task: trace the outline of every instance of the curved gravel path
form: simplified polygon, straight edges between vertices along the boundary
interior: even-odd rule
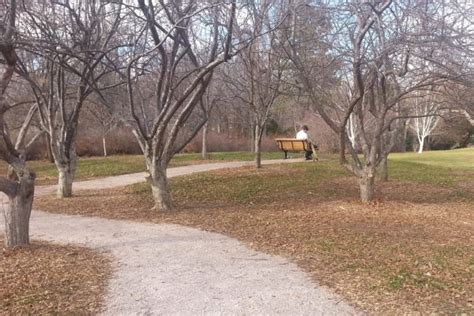
[[[31,238],[60,243],[78,244],[111,253],[116,259],[116,270],[109,284],[105,314],[112,315],[210,315],[275,315],[347,315],[356,314],[355,310],[327,289],[316,285],[296,265],[281,257],[267,255],[250,249],[238,241],[222,235],[177,225],[140,223],[88,217],[52,214],[34,210],[31,220]],[[103,180],[93,180],[75,184],[75,189],[88,189],[118,186],[143,181],[143,173],[114,177]],[[168,171],[169,176],[174,176],[223,168],[241,167],[249,163],[233,162],[173,168]],[[42,195],[51,192],[55,188],[42,186],[37,192]],[[282,161],[269,161],[268,163],[277,163]],[[3,227],[3,216],[0,221]]]

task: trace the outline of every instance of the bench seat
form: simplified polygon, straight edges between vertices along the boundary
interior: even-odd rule
[[[313,157],[315,157],[313,160],[316,159],[316,152],[316,148],[309,143],[309,142],[305,140],[301,140],[294,138],[276,138],[275,140],[278,144],[279,148],[283,151],[285,155],[285,159],[289,158],[288,157],[288,152],[294,152],[313,151]]]

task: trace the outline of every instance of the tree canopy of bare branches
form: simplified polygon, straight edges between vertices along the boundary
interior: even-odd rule
[[[72,195],[72,185],[75,173],[77,160],[75,146],[79,117],[86,99],[94,93],[103,99],[103,91],[118,84],[110,81],[109,76],[115,68],[116,51],[128,42],[118,43],[115,35],[122,20],[122,5],[92,0],[83,2],[58,1],[52,2],[46,1],[22,2],[20,19],[21,43],[22,52],[17,71],[30,85],[35,100],[38,105],[41,128],[46,132],[50,140],[51,150],[59,175],[57,196],[68,197]]]
[[[132,128],[144,154],[156,207],[160,210],[168,210],[172,208],[167,179],[166,170],[170,160],[178,152],[195,136],[208,119],[204,118],[193,126],[185,126],[203,96],[212,78],[214,69],[235,54],[233,35],[236,11],[236,1],[227,3],[212,1],[161,1],[157,2],[138,0],[138,8],[131,7],[133,18],[131,22],[137,31],[134,40],[135,45],[125,53],[123,60],[126,65],[124,76],[127,82],[128,100],[128,113],[125,119]]]
[[[374,197],[375,176],[379,165],[386,165],[388,154],[396,142],[404,125],[404,121],[409,115],[404,107],[409,103],[403,100],[415,97],[415,92],[460,79],[464,73],[460,66],[466,63],[464,46],[460,38],[468,37],[469,27],[460,20],[465,19],[459,8],[442,1],[328,1],[315,5],[329,25],[330,32],[324,33],[325,38],[314,38],[312,45],[298,38],[298,32],[288,32],[288,54],[302,83],[315,109],[325,121],[340,137],[340,162],[359,178],[362,201],[371,201]],[[332,89],[328,89],[325,80],[312,75],[316,72],[327,73],[328,68],[335,84],[346,90],[347,98],[342,98]],[[322,64],[311,62],[317,57],[307,47],[317,47],[317,45],[326,45],[325,56],[316,59]],[[347,123],[357,124],[357,135],[348,135]],[[354,146],[356,142],[361,147],[362,159]],[[291,10],[295,12],[302,6],[296,2]],[[375,122],[372,128],[366,128],[369,121]],[[454,61],[450,55],[460,57]],[[346,158],[346,152],[350,153],[350,158]],[[447,19],[446,11],[451,13]]]

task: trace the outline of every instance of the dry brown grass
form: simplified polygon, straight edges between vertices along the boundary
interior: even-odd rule
[[[96,313],[101,310],[106,286],[106,282],[111,272],[111,263],[108,256],[91,250],[79,247],[53,245],[45,243],[33,242],[32,246],[0,251],[0,315],[71,314],[85,314]],[[0,243],[3,244],[3,239],[0,235]]]
[[[255,249],[288,257],[302,267],[319,282],[334,289],[360,308],[372,313],[400,314],[417,312],[430,313],[474,313],[474,239],[473,234],[474,216],[472,199],[463,197],[462,187],[442,187],[411,182],[391,181],[381,186],[379,194],[385,199],[371,205],[356,203],[358,191],[353,179],[341,175],[331,163],[316,165],[306,164],[299,166],[272,166],[257,172],[250,168],[220,171],[180,178],[172,180],[173,193],[177,211],[168,215],[150,211],[152,203],[146,184],[111,190],[82,192],[72,199],[57,200],[52,197],[42,197],[35,202],[37,207],[45,210],[132,220],[183,224],[225,234],[242,240]],[[316,175],[308,174],[308,168],[313,168]]]

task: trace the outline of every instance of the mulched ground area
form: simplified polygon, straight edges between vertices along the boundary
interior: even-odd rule
[[[106,255],[86,248],[67,246],[61,246],[40,242],[33,242],[31,246],[0,250],[0,314],[5,315],[70,314],[86,314],[97,313],[101,311],[107,282],[112,270],[110,258]],[[0,245],[4,243],[0,235]]]
[[[334,289],[359,308],[375,314],[429,313],[474,314],[474,204],[472,200],[462,188],[437,187],[427,184],[393,181],[380,185],[378,194],[384,198],[371,205],[357,203],[358,191],[355,181],[330,170],[328,166],[320,168],[317,179],[307,175],[305,167],[271,166],[259,171],[249,168],[221,171],[172,179],[173,197],[176,204],[176,213],[165,214],[149,211],[153,205],[147,185],[143,184],[118,189],[82,192],[71,199],[58,200],[53,197],[41,197],[35,201],[35,207],[50,211],[59,210],[64,213],[100,216],[110,218],[183,224],[225,234],[239,239],[256,249],[290,258],[308,272],[320,283]],[[328,169],[328,174],[323,173],[324,168]]]

